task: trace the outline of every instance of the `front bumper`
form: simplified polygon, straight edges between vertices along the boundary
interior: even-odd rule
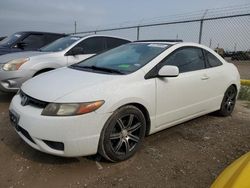
[[[28,106],[21,106],[21,99],[19,95],[16,95],[12,100],[10,107],[10,111],[16,113],[19,117],[16,130],[20,137],[27,143],[32,147],[43,152],[55,155],[69,157],[73,157],[91,155],[97,153],[99,138],[103,127],[105,123],[111,114],[101,114],[94,112],[78,116],[56,117],[44,116],[40,115],[43,109],[27,105]],[[63,148],[53,147],[53,143],[55,145],[58,143],[63,144]],[[48,143],[49,141],[52,145]]]
[[[23,83],[34,75],[34,72],[31,70],[27,70],[9,71],[5,71],[2,69],[0,69],[0,90],[4,92],[15,92],[21,87],[22,83]]]

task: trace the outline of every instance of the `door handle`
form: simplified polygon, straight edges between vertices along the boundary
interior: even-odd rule
[[[207,76],[203,76],[202,75],[201,80],[208,80],[210,78]]]

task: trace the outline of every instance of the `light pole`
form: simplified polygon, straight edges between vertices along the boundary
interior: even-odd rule
[[[74,32],[76,35],[76,30],[77,24],[75,20],[74,24],[74,28],[75,32]]]

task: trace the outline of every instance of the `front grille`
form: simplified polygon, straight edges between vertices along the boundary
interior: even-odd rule
[[[48,103],[48,102],[43,101],[33,98],[26,94],[21,90],[20,89],[20,94],[19,92],[21,99],[21,104],[24,105],[22,106],[29,105],[40,108],[45,108]]]

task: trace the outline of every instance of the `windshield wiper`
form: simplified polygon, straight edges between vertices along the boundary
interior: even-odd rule
[[[94,70],[107,72],[112,73],[120,74],[124,74],[124,73],[118,70],[104,67],[90,66],[84,66],[75,65],[71,66],[74,68],[85,69],[90,69]]]

